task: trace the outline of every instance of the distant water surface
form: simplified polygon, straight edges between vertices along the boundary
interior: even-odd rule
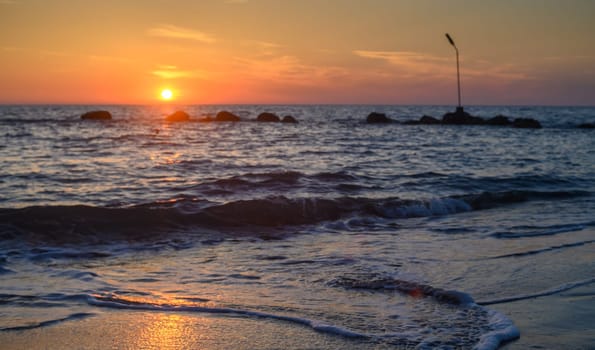
[[[78,321],[106,311],[191,313],[245,318],[249,323],[278,322],[347,340],[357,348],[494,349],[521,335],[510,347],[543,346],[557,339],[522,338],[536,330],[519,328],[509,310],[528,301],[555,297],[564,308],[551,308],[559,316],[578,303],[593,311],[595,292],[595,131],[575,128],[582,123],[595,122],[595,107],[467,107],[472,114],[490,118],[498,114],[539,120],[544,127],[537,130],[487,126],[365,125],[366,114],[377,110],[400,122],[425,115],[441,116],[451,108],[443,106],[303,106],[213,105],[179,107],[194,117],[194,122],[166,123],[164,118],[173,108],[144,106],[1,106],[0,115],[0,337]],[[584,325],[595,318],[589,311],[579,321],[552,326],[562,332],[569,328],[579,336],[557,340],[574,348],[589,348],[595,333]],[[236,123],[204,123],[195,121],[227,109],[244,119]],[[265,111],[294,116],[299,124],[254,122],[257,115]],[[92,109],[108,109],[115,118],[110,121],[82,121],[79,115]]]

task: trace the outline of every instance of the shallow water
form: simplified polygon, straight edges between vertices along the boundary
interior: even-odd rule
[[[164,123],[165,108],[135,106],[101,106],[111,111],[115,119],[107,122],[81,121],[78,116],[94,106],[5,106],[0,108],[0,279],[0,337],[17,339],[37,330],[89,321],[107,312],[131,312],[244,320],[255,328],[264,323],[299,329],[296,338],[310,332],[342,339],[328,347],[354,347],[467,348],[492,349],[520,335],[520,348],[548,345],[543,324],[527,322],[536,312],[528,303],[534,300],[555,300],[580,290],[580,304],[592,307],[595,294],[595,164],[593,131],[574,127],[595,120],[595,108],[547,107],[469,107],[470,112],[486,117],[502,114],[539,119],[545,128],[534,130],[481,126],[449,126],[365,125],[366,114],[378,110],[397,120],[416,119],[425,114],[439,116],[448,110],[447,106],[190,106],[183,108],[197,119],[227,108],[245,120],[238,123]],[[548,331],[575,335],[565,343],[588,349],[595,335],[578,320],[547,325]],[[294,115],[299,125],[252,122],[262,110]],[[547,314],[553,319],[569,312],[562,301]],[[579,319],[593,320],[589,311]]]

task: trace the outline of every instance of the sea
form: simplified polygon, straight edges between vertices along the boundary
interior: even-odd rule
[[[595,349],[595,131],[576,126],[595,122],[595,107],[499,106],[467,106],[466,111],[485,118],[501,115],[539,120],[543,128],[533,129],[476,125],[444,125],[366,124],[368,113],[381,112],[396,121],[418,120],[423,114],[439,118],[453,106],[297,105],[176,105],[150,106],[0,105],[0,342],[5,346],[57,327],[75,328],[100,317],[107,330],[118,328],[108,322],[121,314],[148,324],[154,315],[167,315],[169,327],[188,316],[231,327],[200,326],[203,337],[177,339],[186,343],[154,343],[140,330],[123,345],[112,339],[111,348],[307,349]],[[266,123],[254,121],[262,111],[295,117],[299,123]],[[106,121],[80,120],[81,113],[99,109],[110,111],[114,119]],[[241,122],[200,122],[224,109],[238,115]],[[164,118],[178,108],[193,116],[190,122],[166,122]],[[190,333],[199,323],[184,323]],[[38,344],[40,348],[60,348],[51,344]]]

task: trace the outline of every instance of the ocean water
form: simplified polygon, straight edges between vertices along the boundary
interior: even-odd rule
[[[329,337],[328,347],[362,349],[437,349],[558,348],[593,349],[595,335],[595,131],[575,128],[580,123],[595,122],[595,107],[467,107],[470,113],[488,118],[500,114],[538,119],[544,127],[537,130],[487,126],[365,125],[366,114],[376,110],[400,121],[416,119],[425,114],[439,117],[452,108],[445,106],[179,106],[197,119],[226,109],[243,117],[242,123],[163,122],[173,106],[0,106],[0,339],[27,337],[31,332],[63,325],[72,325],[104,315],[133,314],[201,315],[265,330],[272,324],[299,331],[279,335],[258,348],[299,348],[311,337]],[[252,121],[263,111],[294,115],[299,124],[259,123]],[[99,108],[111,111],[112,121],[82,121],[80,114]],[[538,337],[546,331],[560,337]],[[244,338],[245,349],[255,344]],[[554,319],[547,326],[539,319]]]

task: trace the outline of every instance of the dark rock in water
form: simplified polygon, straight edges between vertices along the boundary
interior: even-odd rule
[[[512,123],[508,117],[502,115],[498,115],[485,121],[485,124],[489,125],[500,126],[508,126],[512,124]]]
[[[443,116],[442,121],[443,124],[454,125],[480,125],[486,123],[482,118],[473,116],[468,113],[464,111],[462,107],[457,107],[456,111],[447,113]]]
[[[196,120],[199,122],[212,122],[216,120],[213,117],[209,116],[205,116]]]
[[[286,116],[285,115],[281,121],[281,122],[286,123],[298,123],[298,122],[293,116],[289,115]]]
[[[585,123],[578,125],[578,128],[587,129],[595,129],[595,123]]]
[[[111,120],[112,116],[110,112],[103,110],[96,110],[98,111],[93,111],[87,112],[81,115],[81,119],[86,120]]]
[[[166,117],[166,121],[171,122],[180,122],[189,121],[190,119],[190,117],[186,112],[182,111],[177,111],[172,114]]]
[[[431,116],[425,115],[421,117],[419,121],[420,124],[427,124],[431,125],[435,124],[439,124],[442,122],[436,118],[435,118]]]
[[[393,120],[387,117],[386,114],[382,113],[372,112],[367,117],[366,122],[369,123],[375,124],[376,123],[389,123],[393,122]]]
[[[216,114],[215,121],[224,122],[236,122],[242,120],[238,116],[230,112],[226,111],[222,111]]]
[[[441,121],[433,117],[427,115],[423,115],[419,120],[410,120],[402,122],[402,124],[407,125],[434,125],[441,124]]]
[[[256,120],[259,122],[280,122],[280,118],[275,114],[267,112],[266,112],[259,114]]]
[[[531,118],[518,118],[513,121],[512,126],[516,128],[533,128],[537,129],[542,127],[540,123],[536,120]]]

